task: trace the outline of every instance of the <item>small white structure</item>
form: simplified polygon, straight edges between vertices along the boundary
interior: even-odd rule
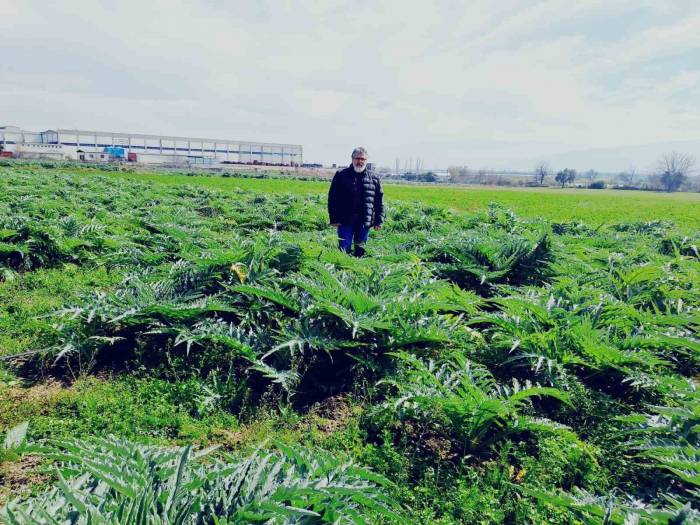
[[[230,163],[269,165],[300,166],[303,162],[303,149],[301,145],[168,136],[111,132],[59,129],[40,132],[30,132],[14,126],[0,127],[0,145],[4,151],[21,158],[50,158],[93,161],[103,161],[101,155],[109,151],[108,156],[113,159],[115,151],[123,152],[124,160],[153,164],[189,164],[209,165]]]
[[[93,162],[107,162],[111,161],[109,153],[88,152],[81,150],[77,150],[78,160],[82,161]]]

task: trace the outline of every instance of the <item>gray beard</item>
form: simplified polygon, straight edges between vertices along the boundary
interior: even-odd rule
[[[366,166],[361,168],[355,167],[357,166],[353,165],[353,170],[354,168],[355,173],[361,173],[366,170]]]

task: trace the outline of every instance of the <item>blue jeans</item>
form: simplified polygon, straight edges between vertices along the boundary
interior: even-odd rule
[[[365,244],[367,241],[369,233],[369,228],[358,224],[341,224],[337,230],[339,242],[339,249],[349,254],[354,241],[354,251],[353,255],[360,257],[364,255],[365,251]]]

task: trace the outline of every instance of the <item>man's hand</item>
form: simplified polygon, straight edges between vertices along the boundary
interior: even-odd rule
[[[336,228],[340,226],[340,223],[334,223],[330,224],[331,227],[335,227]]]
[[[374,228],[372,229],[376,230],[380,230],[382,226],[380,225],[376,225],[372,227]]]

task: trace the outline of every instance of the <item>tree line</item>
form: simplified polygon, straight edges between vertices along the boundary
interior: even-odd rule
[[[539,161],[533,170],[531,179],[520,177],[516,178],[493,173],[486,169],[472,170],[465,166],[448,168],[448,182],[467,184],[512,185],[542,186],[558,185],[563,188],[572,185],[594,189],[602,189],[609,186],[620,189],[637,189],[673,192],[678,191],[700,191],[700,177],[695,176],[696,161],[692,156],[677,152],[669,152],[661,156],[650,173],[641,173],[634,167],[613,175],[600,173],[592,169],[582,172],[567,167],[557,171],[553,170],[547,162]]]

